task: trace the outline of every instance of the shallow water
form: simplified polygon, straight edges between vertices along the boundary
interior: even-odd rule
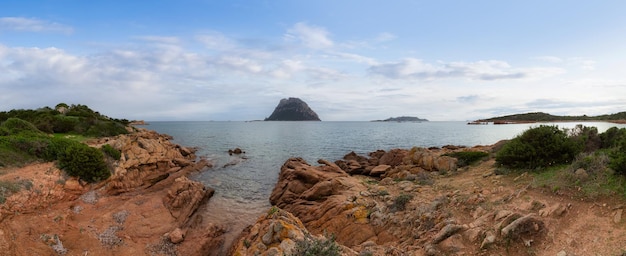
[[[206,157],[214,162],[214,168],[194,175],[191,178],[202,182],[216,191],[205,208],[201,210],[205,221],[223,224],[231,230],[227,236],[226,245],[230,243],[241,230],[255,221],[261,214],[269,209],[269,196],[275,184],[282,164],[290,157],[301,157],[314,165],[318,159],[336,160],[353,151],[361,155],[379,149],[387,150],[397,148],[425,147],[451,145],[473,146],[478,145],[490,145],[504,139],[510,139],[520,134],[525,130],[538,124],[482,125],[468,125],[464,122],[423,122],[419,123],[407,122],[403,123],[391,122],[151,122],[146,128],[174,136],[173,142],[185,146],[199,148],[197,155]],[[602,122],[584,122],[585,126],[597,126],[600,133],[613,126],[622,127],[626,126]],[[243,149],[246,153],[240,156],[230,156],[227,151],[237,147]],[[555,123],[562,128],[574,128],[578,123]]]

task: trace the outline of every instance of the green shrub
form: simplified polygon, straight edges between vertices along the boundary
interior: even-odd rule
[[[6,135],[10,135],[22,133],[41,133],[41,131],[36,128],[33,124],[27,121],[17,118],[9,118],[0,125],[5,128],[3,130],[7,131],[9,133]]]
[[[56,133],[60,133],[77,132],[75,129],[76,126],[79,125],[80,120],[77,117],[60,115],[56,115],[53,119],[53,131]]]
[[[610,161],[609,165],[615,172],[619,174],[626,175],[626,138],[622,138],[619,142],[616,142],[617,146],[617,147],[612,150],[610,154]]]
[[[113,136],[120,134],[124,134],[128,133],[124,125],[117,123],[108,121],[106,122],[100,121],[96,121],[90,127],[86,129],[85,135],[96,137],[100,137]]]
[[[317,256],[321,255],[328,256],[337,256],[341,255],[341,248],[335,241],[335,236],[331,235],[329,239],[328,237],[318,240],[308,235],[302,240],[297,241],[294,251],[292,254],[294,256]]]
[[[458,159],[457,163],[458,167],[462,167],[471,165],[488,156],[489,154],[485,152],[479,151],[460,151],[458,152],[454,152],[445,154],[443,155],[453,157]]]
[[[401,211],[405,210],[406,206],[406,204],[412,200],[413,199],[413,195],[409,194],[401,194],[394,199],[394,202],[391,208],[392,208],[393,211]]]
[[[583,146],[580,141],[568,137],[566,132],[560,129],[556,126],[549,126],[541,125],[541,126],[527,130],[523,133],[510,141],[499,150],[496,155],[496,162],[502,165],[517,168],[528,168],[532,169],[536,168],[568,163],[573,160],[576,155],[582,151]]]
[[[95,182],[107,179],[111,174],[107,167],[106,162],[105,164],[103,153],[99,150],[80,143],[76,143],[69,146],[64,153],[59,157],[59,161],[58,163],[61,169],[65,170],[68,175],[78,177],[89,182]]]
[[[120,160],[121,156],[121,152],[110,145],[108,144],[104,144],[101,148],[102,151],[107,155],[116,160]]]
[[[619,145],[620,141],[621,141],[626,138],[626,128],[622,128],[612,127],[603,133],[598,136],[600,136],[601,144],[601,148],[611,148]]]

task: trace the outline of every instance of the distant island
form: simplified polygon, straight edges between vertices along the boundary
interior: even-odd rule
[[[321,121],[317,114],[302,100],[298,98],[291,97],[282,99],[272,113],[265,121]]]
[[[422,119],[417,117],[407,116],[401,116],[399,117],[391,117],[384,120],[375,120],[372,122],[422,122],[429,121],[426,119]]]
[[[585,115],[579,116],[561,116],[540,112],[534,112],[530,113],[518,114],[476,120],[467,124],[483,124],[487,123],[502,124],[525,123],[544,122],[561,122],[584,121],[605,121],[619,123],[626,123],[626,112],[621,112],[613,114],[594,116],[589,116]]]

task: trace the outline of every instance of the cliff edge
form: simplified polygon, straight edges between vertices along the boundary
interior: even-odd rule
[[[290,97],[290,98],[281,99],[281,100],[270,116],[264,120],[266,121],[321,121],[317,114],[303,101],[301,99],[297,98]]]

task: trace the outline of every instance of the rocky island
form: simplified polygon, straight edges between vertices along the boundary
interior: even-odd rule
[[[302,100],[298,98],[291,97],[282,99],[269,117],[264,120],[266,121],[321,121],[317,114]]]

